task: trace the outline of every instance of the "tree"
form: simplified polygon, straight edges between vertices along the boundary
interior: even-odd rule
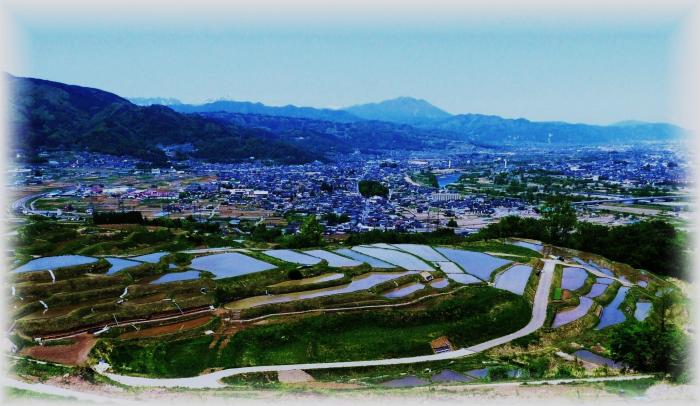
[[[447,226],[453,228],[459,226],[454,218],[452,218],[447,222]]]
[[[672,291],[666,291],[656,300],[651,315],[643,322],[630,320],[618,326],[612,331],[611,340],[611,351],[613,359],[624,363],[635,370],[641,372],[662,372],[670,375],[673,380],[687,380],[687,363],[689,348],[688,339],[680,327],[676,325],[673,319],[673,314],[680,306],[680,296]]]
[[[547,200],[547,201],[540,210],[545,220],[550,241],[556,244],[561,244],[569,241],[569,235],[576,225],[577,221],[576,212],[568,200],[560,196],[556,196]]]
[[[374,196],[380,196],[384,197],[388,196],[389,189],[378,181],[374,180],[361,180],[358,185],[359,191],[362,196],[366,198]]]

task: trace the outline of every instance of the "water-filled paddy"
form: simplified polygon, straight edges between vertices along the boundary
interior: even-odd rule
[[[576,290],[582,287],[586,280],[588,274],[584,269],[576,267],[565,267],[563,270],[561,288],[571,290]]]
[[[636,303],[636,306],[634,316],[637,320],[642,321],[643,321],[647,318],[652,307],[652,303],[650,302],[643,302],[641,301]]]
[[[430,281],[430,286],[437,289],[441,289],[447,287],[449,283],[448,279],[442,278],[438,278],[440,279],[434,279],[431,283]]]
[[[613,283],[614,281],[613,279],[609,278],[597,278],[595,283],[609,285]]]
[[[500,289],[507,290],[518,295],[522,295],[532,272],[532,267],[525,265],[516,265],[497,275],[494,286]]]
[[[186,271],[180,272],[170,273],[166,274],[155,280],[150,283],[152,284],[162,284],[166,283],[179,281],[194,280],[200,277],[200,271]]]
[[[154,263],[158,263],[162,257],[169,254],[168,252],[155,252],[157,253],[153,253],[139,256],[130,258],[130,259],[143,262]]]
[[[319,283],[334,280],[340,279],[344,277],[344,273],[332,273],[330,274],[325,274],[313,277],[305,278],[297,280],[290,280],[278,283],[270,286],[271,287],[296,286]]]
[[[215,275],[214,279],[219,279],[239,276],[268,270],[276,268],[275,265],[238,253],[223,253],[198,257],[192,260],[190,267],[197,270],[201,270],[209,272]]]
[[[396,249],[392,250],[388,249],[371,247],[358,246],[352,248],[352,250],[380,259],[380,260],[408,270],[417,271],[432,271],[433,269],[423,261],[414,256]]]
[[[622,363],[617,363],[610,359],[591,352],[587,350],[579,350],[573,353],[573,355],[582,360],[593,363],[599,365],[607,365],[608,367],[618,369],[622,367]]]
[[[227,304],[225,308],[234,309],[248,308],[273,303],[282,303],[296,300],[300,300],[355,292],[368,289],[381,283],[395,279],[416,272],[408,271],[406,272],[372,272],[354,277],[352,281],[348,284],[326,288],[299,292],[295,292],[284,294],[274,294],[258,296],[244,299]]]
[[[264,254],[283,261],[288,262],[295,263],[303,265],[312,265],[320,263],[321,259],[308,255],[297,252],[292,250],[284,249],[280,249],[278,250],[268,250],[263,252]]]
[[[400,298],[406,296],[424,288],[425,288],[425,285],[418,283],[412,283],[410,284],[401,286],[386,293],[382,295],[387,298]]]
[[[484,282],[480,279],[479,279],[472,275],[464,273],[459,274],[455,274],[449,273],[451,274],[446,274],[447,277],[452,280],[458,283],[463,284],[472,284],[480,283]]]
[[[140,265],[142,264],[141,262],[120,258],[110,257],[106,257],[105,260],[107,260],[111,265],[106,275],[111,275],[116,273],[124,269]]]
[[[585,297],[590,298],[594,298],[599,296],[604,293],[608,286],[607,284],[596,283],[592,285],[591,289],[585,296]]]
[[[365,255],[356,251],[349,249],[345,248],[334,251],[339,254],[367,264],[374,268],[381,268],[386,269],[395,268],[395,266],[391,264],[385,262],[373,257]]]
[[[461,374],[457,372],[450,370],[444,370],[437,374],[432,376],[431,379],[434,382],[469,382],[475,380],[473,377]]]
[[[514,245],[530,249],[539,253],[543,253],[543,245],[524,241],[517,240],[510,243]]]
[[[310,250],[308,251],[304,251],[305,254],[313,256],[327,261],[329,266],[334,267],[353,267],[358,266],[362,264],[362,262],[347,258],[337,254],[330,252],[322,250]]]
[[[601,314],[599,324],[595,328],[597,331],[606,327],[624,322],[626,318],[625,314],[618,308],[624,300],[629,290],[629,287],[620,287],[613,301],[604,308]]]
[[[37,271],[51,270],[64,267],[68,267],[93,263],[98,261],[98,259],[90,257],[78,255],[64,255],[62,256],[53,256],[34,259],[15,269],[11,272],[18,273]]]
[[[593,304],[593,302],[590,298],[586,297],[580,297],[580,301],[579,305],[572,309],[564,310],[556,314],[554,320],[552,324],[552,328],[556,328],[561,326],[572,322],[586,315],[590,309]]]
[[[427,245],[413,244],[394,244],[394,246],[400,248],[400,249],[427,261],[436,262],[447,261],[447,259],[433,248]]]
[[[511,263],[511,261],[498,258],[478,252],[447,248],[437,248],[438,251],[450,260],[456,263],[465,271],[483,280],[490,280],[491,275],[494,270],[504,265]]]

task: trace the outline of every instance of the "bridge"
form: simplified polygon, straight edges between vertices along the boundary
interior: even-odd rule
[[[572,204],[576,206],[585,206],[602,204],[613,203],[632,203],[644,201],[645,202],[653,202],[657,201],[662,202],[666,202],[678,200],[688,199],[691,197],[688,195],[668,195],[666,196],[635,197],[633,197],[606,199],[593,200],[573,202]]]

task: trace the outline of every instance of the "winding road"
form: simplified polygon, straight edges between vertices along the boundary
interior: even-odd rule
[[[556,260],[545,259],[534,300],[532,318],[527,325],[516,332],[469,347],[443,353],[421,356],[373,360],[299,364],[259,366],[226,369],[193,377],[181,378],[148,378],[106,373],[102,373],[107,377],[123,385],[146,387],[176,387],[196,389],[211,388],[222,388],[227,386],[220,382],[222,378],[245,373],[270,372],[299,369],[306,370],[360,367],[407,364],[454,359],[471,355],[509,342],[516,339],[533,333],[544,325],[555,266],[559,263],[563,263]]]

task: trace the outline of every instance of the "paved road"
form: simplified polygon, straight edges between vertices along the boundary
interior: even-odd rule
[[[262,366],[227,369],[194,377],[182,378],[147,378],[105,373],[104,375],[115,381],[128,386],[159,387],[181,387],[197,389],[206,388],[220,388],[225,386],[220,379],[238,374],[260,372],[270,372],[297,369],[307,370],[392,365],[408,364],[461,358],[503,344],[532,333],[543,326],[545,319],[554,269],[558,261],[552,260],[544,260],[545,264],[540,277],[534,300],[532,318],[526,326],[515,332],[471,347],[443,353],[421,356],[374,360],[320,363]]]
[[[0,381],[3,388],[4,387],[8,387],[36,392],[42,394],[58,396],[68,398],[65,400],[74,399],[81,401],[87,401],[99,403],[133,404],[138,403],[136,402],[110,396],[106,396],[83,392],[75,390],[39,383],[29,383],[9,378],[4,378]]]

